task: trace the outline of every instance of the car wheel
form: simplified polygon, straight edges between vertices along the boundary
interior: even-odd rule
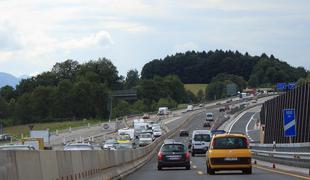
[[[208,164],[207,169],[207,173],[210,175],[214,175],[215,173],[215,172]]]
[[[243,174],[252,174],[252,168],[248,168],[248,169],[243,170]]]
[[[158,165],[157,169],[160,170],[162,170],[162,166],[160,166]]]
[[[188,164],[186,167],[186,170],[190,170],[191,168],[190,164],[189,166]]]

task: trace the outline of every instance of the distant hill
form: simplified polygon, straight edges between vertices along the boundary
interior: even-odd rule
[[[0,88],[7,85],[11,86],[15,88],[15,86],[19,83],[20,79],[10,74],[2,72],[0,72]]]
[[[241,77],[248,82],[251,87],[256,87],[267,84],[275,84],[278,82],[296,82],[299,78],[303,78],[307,76],[307,71],[302,67],[292,67],[287,63],[276,58],[272,55],[268,56],[264,53],[260,56],[252,56],[247,53],[242,54],[237,51],[231,51],[215,50],[217,51],[201,52],[189,51],[185,53],[179,53],[165,57],[164,59],[154,59],[143,66],[141,74],[142,79],[151,79],[156,76],[164,77],[168,75],[177,75],[184,84],[209,84],[213,78],[222,73],[235,75]]]

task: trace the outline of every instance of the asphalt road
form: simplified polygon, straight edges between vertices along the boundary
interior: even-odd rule
[[[195,157],[191,157],[191,170],[186,170],[183,168],[170,168],[159,171],[157,169],[157,161],[155,157],[145,165],[139,169],[135,172],[124,178],[126,180],[158,180],[158,179],[163,180],[180,180],[199,179],[203,180],[208,179],[223,179],[227,180],[228,177],[230,180],[249,179],[258,180],[265,179],[282,180],[286,180],[297,179],[297,178],[267,171],[256,168],[253,167],[253,174],[249,175],[245,175],[238,171],[228,171],[218,172],[214,175],[211,176],[206,173],[205,157],[203,155]],[[203,129],[202,125],[205,120],[205,113],[201,113],[195,117],[192,122],[187,128],[190,132],[190,133],[194,130],[199,129]],[[185,137],[179,137],[178,134],[174,137],[177,141],[181,141],[187,143],[189,139]],[[215,116],[219,116],[218,109],[212,109],[208,111],[215,112]],[[252,114],[248,114],[249,117]],[[179,123],[181,122],[175,121]]]
[[[260,106],[251,109],[245,112],[245,114],[234,124],[233,125],[231,129],[231,132],[239,132],[247,135],[249,138],[251,142],[259,142],[260,140],[260,133],[259,129],[255,129],[256,120],[259,119]]]

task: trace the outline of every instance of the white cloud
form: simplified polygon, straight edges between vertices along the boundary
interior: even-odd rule
[[[60,44],[55,46],[57,47],[55,48],[62,48],[60,49],[70,50],[88,48],[99,48],[106,47],[112,44],[113,44],[113,42],[110,33],[106,31],[101,31],[86,37],[85,37],[78,39],[74,39],[66,41],[60,42]]]
[[[22,43],[19,35],[16,31],[16,29],[7,21],[1,22],[0,20],[0,51],[12,51],[20,49],[22,47]]]
[[[25,1],[15,0],[0,0],[0,71],[14,72],[16,75],[34,72],[47,71],[55,62],[69,58],[73,58],[85,60],[102,56],[106,56],[112,59],[117,67],[126,68],[122,60],[144,62],[152,57],[156,58],[167,52],[184,52],[188,50],[201,50],[207,42],[209,48],[259,49],[265,47],[262,51],[283,46],[292,47],[293,44],[300,43],[299,51],[307,52],[309,45],[304,43],[309,41],[309,24],[310,16],[308,8],[310,1],[306,1],[276,0],[238,0],[234,1],[228,0],[170,0],[63,0],[29,0]],[[120,56],[119,51],[129,50],[126,55]],[[302,53],[298,53],[300,59],[307,57]],[[287,54],[287,50],[282,51],[278,53]],[[128,70],[119,69],[124,72]],[[273,45],[268,41],[272,40]],[[141,51],[144,47],[146,51]]]
[[[187,43],[178,44],[173,47],[172,53],[183,52],[195,50],[196,51],[200,49],[198,45],[196,43],[190,42],[185,42]]]

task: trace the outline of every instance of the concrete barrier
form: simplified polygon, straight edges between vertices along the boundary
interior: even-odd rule
[[[156,139],[153,143],[145,147],[131,150],[125,150],[113,151],[105,150],[83,151],[0,151],[0,180],[64,180],[87,179],[95,180],[110,179],[118,179],[127,175],[143,165],[156,155],[157,152],[164,140],[178,132],[184,126],[190,123],[197,112],[194,112],[188,116],[184,123],[161,137]]]

